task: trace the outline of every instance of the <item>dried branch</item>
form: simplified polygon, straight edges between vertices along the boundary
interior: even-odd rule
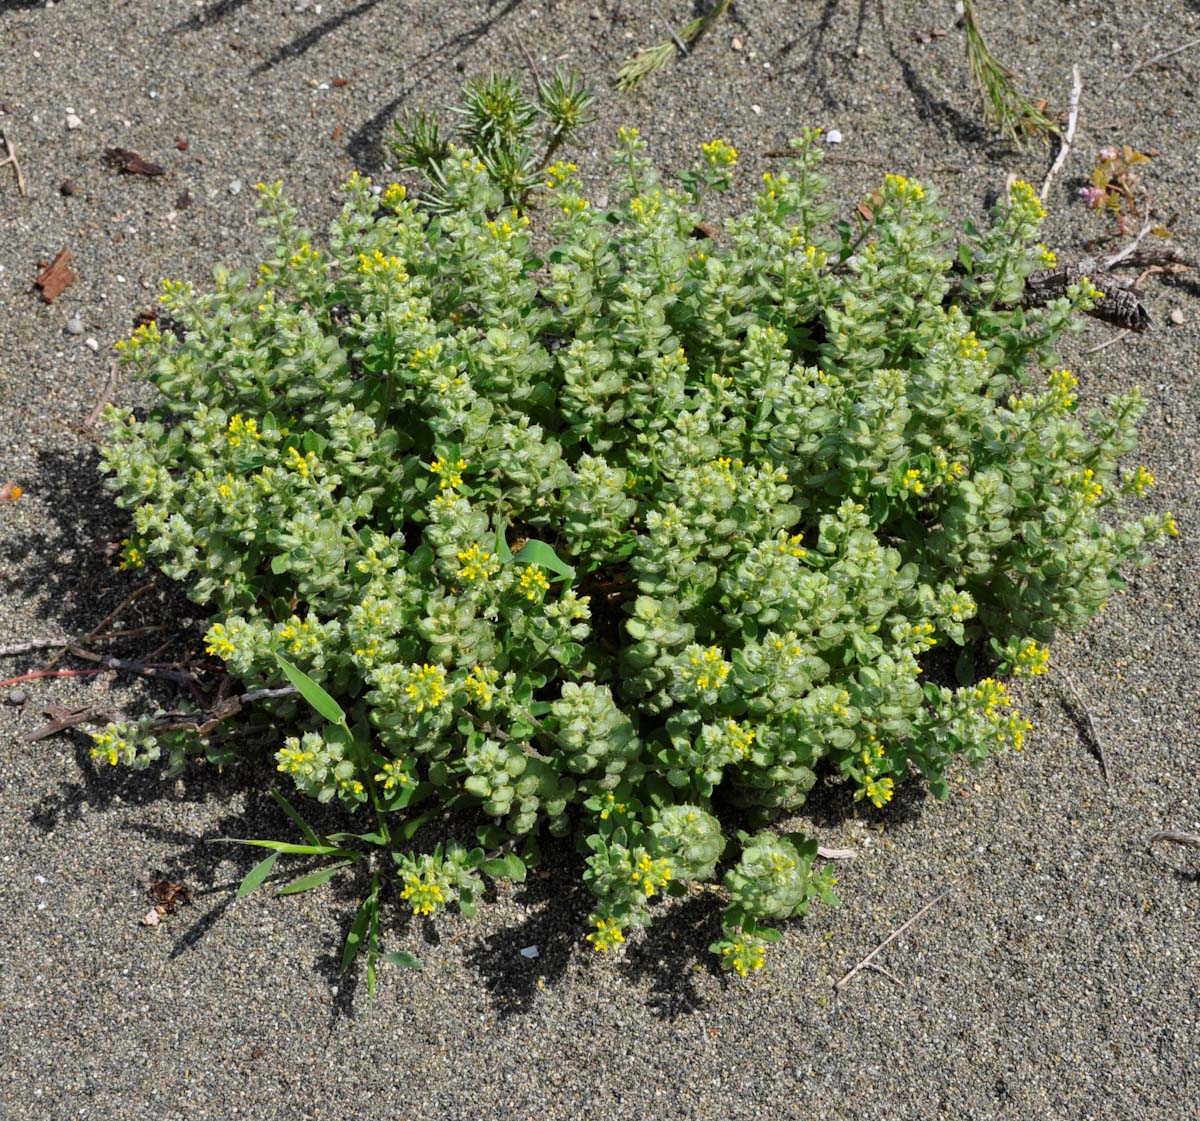
[[[1194,834],[1170,830],[1160,830],[1151,835],[1148,841],[1148,846],[1160,841],[1166,841],[1192,847],[1200,848],[1200,834]]]
[[[1111,781],[1105,749],[1097,731],[1089,709],[1069,675],[1059,666],[1050,667],[1070,690],[1085,717],[1090,734],[1094,744],[1106,784]]]
[[[0,167],[12,164],[16,176],[19,192],[22,197],[27,197],[26,183],[21,166],[17,158],[15,147],[10,138],[4,133],[0,131],[0,144],[4,145],[6,155],[5,159],[0,160]]]
[[[840,979],[834,985],[834,990],[838,993],[861,971],[871,965],[875,957],[886,947],[909,928],[920,918],[934,906],[954,891],[953,885],[945,889],[903,924],[895,930],[869,954],[859,962]]]
[[[1141,71],[1188,49],[1200,45],[1200,38],[1194,38],[1175,48],[1152,57],[1139,64],[1120,78],[1119,82],[1124,82]]]

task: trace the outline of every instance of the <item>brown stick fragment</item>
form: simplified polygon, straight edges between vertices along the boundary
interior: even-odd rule
[[[1151,835],[1148,841],[1148,846],[1160,841],[1166,841],[1192,847],[1200,848],[1200,834],[1194,834],[1170,830],[1160,830]]]
[[[16,155],[15,147],[10,138],[0,131],[0,141],[4,146],[6,157],[0,161],[0,167],[11,163],[15,171],[19,193],[23,197],[27,197],[26,185],[22,169]]]
[[[109,710],[97,710],[88,708],[72,711],[59,709],[46,711],[56,718],[24,736],[24,742],[35,742],[81,724],[105,724],[115,721],[117,714]]]
[[[69,267],[71,252],[64,247],[33,283],[41,290],[42,299],[47,303],[52,303],[71,284],[78,280],[78,276]]]
[[[869,954],[858,963],[834,984],[834,989],[837,994],[860,972],[871,964],[876,956],[893,941],[909,928],[936,904],[953,892],[953,885],[945,889],[903,924],[895,930]]]

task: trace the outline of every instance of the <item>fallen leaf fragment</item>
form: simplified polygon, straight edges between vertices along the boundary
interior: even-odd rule
[[[160,176],[165,174],[164,169],[159,165],[147,160],[135,152],[118,147],[105,148],[105,157],[108,162],[123,172],[129,174],[137,174],[147,176]]]
[[[0,501],[9,501],[14,503],[20,499],[24,492],[22,487],[11,482],[0,485]]]
[[[69,286],[79,278],[69,267],[71,256],[69,250],[63,248],[37,278],[34,283],[41,291],[42,298],[48,303],[53,302]]]
[[[157,926],[161,920],[160,910],[156,907],[150,909],[141,921],[141,925],[151,927]]]

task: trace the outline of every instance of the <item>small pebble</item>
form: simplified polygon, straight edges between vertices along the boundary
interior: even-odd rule
[[[26,690],[19,688],[14,688],[7,693],[6,699],[9,704],[16,705],[22,705],[26,703],[29,696]]]
[[[524,957],[531,960],[538,958],[540,955],[538,947],[536,945],[523,948],[518,952]]]
[[[243,182],[239,179],[233,179],[229,184],[228,188],[230,193],[236,195],[240,193],[243,188]]]
[[[730,46],[733,51],[741,51],[743,48],[743,40],[739,37],[736,36],[732,38]]]
[[[60,186],[60,193],[65,196],[70,197],[78,194],[78,187],[72,179],[65,179]]]
[[[843,136],[839,129],[829,129],[825,135],[825,140],[827,144],[833,145],[840,144],[843,140]]]
[[[756,104],[752,104],[750,108],[752,112],[756,115],[760,115],[762,112],[762,107]]]
[[[94,337],[88,337],[85,341],[86,346],[95,353],[99,352],[100,344]]]
[[[65,122],[67,129],[73,131],[82,128],[83,122],[78,116],[73,113],[68,113],[65,118]]]
[[[1178,308],[1174,308],[1169,314],[1170,321],[1177,326],[1182,326],[1186,320],[1183,311]]]
[[[76,315],[67,321],[65,328],[68,333],[76,336],[82,334],[84,330],[84,326],[80,318]]]
[[[306,12],[311,6],[312,0],[297,0],[293,10],[296,12]]]

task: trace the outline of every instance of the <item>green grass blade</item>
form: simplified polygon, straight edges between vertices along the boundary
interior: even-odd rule
[[[317,712],[331,723],[345,724],[346,714],[334,699],[316,681],[276,653],[276,661],[291,683]]]
[[[343,975],[348,971],[362,945],[363,937],[367,930],[371,920],[372,911],[377,904],[377,897],[372,894],[365,899],[358,912],[347,937],[340,971]]]
[[[307,823],[300,814],[278,790],[272,788],[270,793],[280,807],[285,813],[301,830],[308,843],[312,845],[320,845],[321,841],[318,835]]]
[[[300,878],[279,889],[278,895],[289,895],[311,890],[327,882],[339,871],[348,865],[351,861],[341,861]]]
[[[243,880],[237,891],[236,899],[245,898],[259,887],[271,871],[280,854],[278,852],[274,852],[254,866]]]

